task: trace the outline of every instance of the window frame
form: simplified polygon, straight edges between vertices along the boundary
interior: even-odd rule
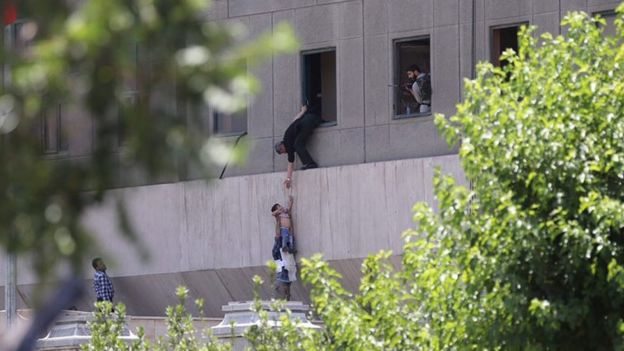
[[[39,123],[34,125],[33,134],[39,136],[40,149],[43,157],[47,158],[49,157],[54,158],[59,156],[64,157],[69,153],[70,145],[70,141],[69,136],[65,133],[63,121],[63,103],[57,102],[50,105],[46,105],[39,111],[38,115]],[[21,41],[21,31],[23,27],[32,22],[25,18],[17,18],[13,23],[6,25],[3,31],[3,38],[5,44],[9,44],[18,55],[28,55],[28,50],[30,50],[33,40]],[[51,135],[49,131],[51,118],[57,124],[54,133],[55,141],[54,146],[49,148]],[[3,79],[6,79],[7,70],[3,68],[2,73]]]
[[[123,121],[122,114],[122,105],[118,106],[117,119],[116,143],[118,149],[124,149],[128,143],[128,139],[127,128]],[[127,106],[134,106],[134,109],[138,107],[140,96],[140,90],[126,90],[121,95],[121,99],[127,102]]]
[[[234,113],[226,113],[217,111],[211,108],[209,112],[211,117],[211,134],[215,137],[232,137],[239,136],[245,134],[249,132],[249,104],[244,109],[238,112]],[[238,132],[222,132],[218,130],[217,125],[217,116],[221,114],[233,119],[236,114],[243,111],[245,112],[245,130]]]
[[[605,10],[595,11],[591,12],[591,16],[594,17],[599,16],[606,21],[608,16],[609,17],[615,17],[617,20],[617,11],[614,9],[609,9]],[[608,25],[608,23],[603,26],[601,24],[597,23],[596,25],[603,30],[603,34],[605,29]]]
[[[617,13],[615,9],[609,9],[605,10],[595,11],[591,12],[591,16],[594,17],[598,15],[604,18],[608,16],[617,16]]]
[[[115,142],[117,150],[123,152],[126,148],[128,144],[128,129],[122,117],[123,113],[122,114],[123,105],[132,106],[136,109],[138,106],[141,96],[141,71],[144,67],[141,62],[143,52],[141,50],[141,42],[136,39],[135,40],[129,50],[133,57],[134,75],[126,85],[120,95],[122,101],[117,107],[116,134],[115,132],[116,141]]]
[[[62,103],[55,103],[53,109],[47,108],[43,110],[40,115],[41,127],[40,131],[41,135],[40,139],[41,141],[41,147],[42,153],[46,156],[63,155],[69,152],[69,142],[64,138],[62,118]],[[49,149],[50,142],[49,121],[52,117],[57,125],[54,132],[55,136],[55,146]],[[49,115],[53,113],[53,116]]]
[[[303,105],[305,100],[307,80],[306,79],[306,72],[305,57],[308,55],[322,54],[328,52],[333,52],[335,60],[335,79],[336,105],[336,119],[322,122],[319,126],[324,128],[337,126],[340,117],[339,114],[339,104],[338,93],[339,89],[338,74],[338,50],[336,45],[330,45],[317,48],[301,50],[299,56],[300,64],[299,62],[300,70],[300,104]]]
[[[393,121],[397,121],[429,117],[433,115],[433,97],[432,95],[431,107],[431,111],[423,113],[418,112],[407,114],[398,114],[399,92],[399,86],[401,81],[400,76],[405,73],[401,71],[400,62],[399,45],[403,43],[424,40],[428,40],[429,54],[429,71],[428,73],[433,83],[431,56],[431,34],[423,34],[421,35],[416,35],[404,37],[392,38],[392,68],[391,72],[392,76],[392,82],[391,86],[393,90],[391,96],[391,118]]]
[[[507,23],[489,26],[488,35],[489,33],[489,44],[488,51],[489,55],[488,62],[494,65],[494,50],[495,39],[494,32],[498,30],[512,28],[517,28],[517,32],[519,33],[521,27],[530,25],[530,21],[516,21],[518,22]],[[500,53],[496,59],[498,61],[498,65],[495,65],[497,67],[501,67],[500,62]],[[519,39],[518,41],[518,47],[519,45]]]

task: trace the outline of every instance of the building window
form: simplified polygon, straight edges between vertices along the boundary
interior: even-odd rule
[[[309,106],[309,111],[320,115],[322,119],[331,124],[335,124],[337,120],[337,92],[336,65],[336,52],[335,48],[326,49],[304,52],[302,54],[302,96],[303,102]]]
[[[393,107],[394,113],[394,117],[398,119],[403,118],[430,115],[432,95],[430,69],[430,38],[408,38],[394,41],[394,57],[395,61],[394,84],[392,85],[394,92],[394,102]]]
[[[506,66],[508,62],[500,59],[501,54],[508,49],[511,49],[518,54],[518,34],[521,24],[492,28],[491,33],[491,41],[490,60],[493,65],[498,67],[502,67]]]
[[[117,146],[122,147],[126,144],[127,138],[127,124],[129,119],[131,115],[135,115],[137,113],[139,93],[138,91],[127,91],[122,94],[122,103],[119,107],[118,119],[117,124]]]
[[[134,41],[127,47],[126,51],[131,62],[128,66],[123,79],[123,83],[124,89],[121,95],[121,100],[118,107],[117,126],[117,147],[122,147],[126,144],[128,136],[128,122],[131,117],[137,114],[138,105],[142,82],[141,80],[146,78],[150,68],[145,49],[138,41]]]
[[[41,130],[41,136],[43,152],[46,154],[54,154],[66,151],[68,150],[66,139],[63,134],[62,115],[62,106],[58,104],[53,107],[46,110],[42,113]]]
[[[245,109],[239,112],[231,114],[218,112],[214,112],[213,117],[213,128],[214,134],[219,135],[238,135],[243,133],[247,131],[247,107]]]
[[[617,17],[616,13],[613,11],[607,11],[605,12],[600,12],[594,13],[594,16],[598,15],[604,19],[606,23],[604,25],[600,25],[603,29],[603,35],[605,36],[614,37],[617,33],[615,22],[615,21]]]

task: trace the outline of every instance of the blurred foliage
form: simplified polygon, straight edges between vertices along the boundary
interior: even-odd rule
[[[206,116],[208,106],[225,113],[231,113],[244,108],[248,100],[261,87],[247,71],[273,55],[296,50],[297,44],[290,26],[277,24],[272,31],[249,40],[245,28],[233,21],[208,21],[210,0],[116,0],[52,1],[22,0],[18,2],[19,22],[5,31],[4,49],[0,53],[7,73],[0,100],[0,188],[4,198],[0,203],[0,244],[11,253],[31,254],[35,269],[42,277],[54,277],[53,269],[63,261],[79,272],[93,248],[93,242],[80,220],[86,209],[102,202],[107,189],[118,186],[119,168],[134,169],[154,180],[170,175],[183,175],[191,167],[209,178],[224,159],[223,153],[229,150],[199,127]],[[60,105],[87,120],[86,124],[78,126],[66,125],[64,131],[74,138],[91,140],[90,156],[73,162],[44,155],[42,140],[43,116]],[[117,199],[121,229],[131,237],[132,228],[121,199]]]

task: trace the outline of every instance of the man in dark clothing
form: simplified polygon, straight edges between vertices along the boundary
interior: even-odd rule
[[[413,81],[410,91],[416,101],[419,105],[419,113],[431,113],[431,78],[429,74],[423,72],[418,65],[411,65],[407,70],[407,75],[410,80]]]
[[[301,111],[295,116],[294,120],[286,130],[282,141],[278,142],[275,146],[275,150],[277,154],[288,153],[288,166],[287,177],[284,183],[290,189],[294,169],[295,151],[303,164],[302,170],[319,167],[307,151],[306,144],[309,137],[313,132],[323,121],[319,115],[314,113],[307,113],[307,106],[302,106]]]

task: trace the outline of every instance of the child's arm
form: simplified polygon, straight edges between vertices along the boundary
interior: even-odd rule
[[[276,223],[276,237],[279,237],[280,233],[280,226],[279,219],[276,215],[275,217]]]

